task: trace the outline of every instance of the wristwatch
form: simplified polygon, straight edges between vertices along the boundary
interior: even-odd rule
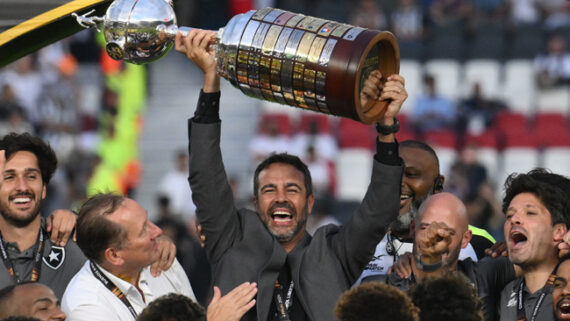
[[[400,125],[398,119],[394,117],[394,124],[393,124],[389,126],[381,125],[380,123],[376,123],[376,129],[379,134],[384,135],[388,135],[394,133],[395,133],[400,129]]]
[[[416,258],[416,264],[419,269],[425,272],[431,272],[436,271],[441,268],[443,264],[443,260],[440,260],[440,261],[436,263],[430,264],[423,263],[421,258],[421,254],[417,257]]]

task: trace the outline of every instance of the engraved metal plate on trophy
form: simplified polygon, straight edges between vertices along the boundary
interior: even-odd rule
[[[248,96],[315,111],[354,119],[368,124],[381,119],[388,101],[371,101],[363,107],[360,102],[360,93],[365,81],[373,70],[379,69],[385,79],[390,75],[399,72],[399,49],[395,38],[390,32],[366,29],[323,19],[272,8],[263,8],[234,16],[225,27],[218,31],[216,48],[217,73]],[[147,63],[160,58],[171,48],[173,39],[178,31],[187,32],[192,28],[176,26],[176,18],[170,4],[165,0],[115,0],[102,20],[105,37],[107,41],[107,51],[112,58],[139,64]],[[88,25],[86,17],[78,17],[78,23]]]
[[[365,106],[360,105],[360,91],[370,72],[379,68],[385,77],[399,72],[399,50],[395,39],[391,33],[366,29],[332,21],[270,8],[266,8],[233,17],[228,25],[245,27],[241,28],[232,27],[232,33],[238,33],[239,44],[225,42],[225,33],[230,31],[224,28],[218,50],[227,51],[230,46],[240,48],[237,57],[218,51],[217,56],[229,59],[218,59],[218,74],[230,79],[233,85],[247,95],[260,99],[286,104],[304,109],[351,118],[366,123],[371,123],[381,118],[388,102],[375,102]],[[231,66],[237,66],[238,76],[234,83],[229,76]]]

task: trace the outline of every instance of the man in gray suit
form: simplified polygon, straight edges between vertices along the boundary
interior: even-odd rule
[[[206,247],[212,267],[214,284],[220,287],[223,294],[245,281],[258,283],[258,293],[256,307],[248,312],[241,320],[304,320],[327,321],[334,320],[333,308],[340,295],[353,284],[372,255],[376,246],[386,232],[387,226],[398,216],[400,185],[403,169],[394,135],[397,128],[395,117],[407,96],[403,78],[397,75],[389,76],[383,87],[379,71],[373,72],[366,82],[361,99],[365,102],[369,99],[392,100],[378,127],[379,132],[371,182],[362,204],[343,227],[329,226],[318,229],[312,238],[305,230],[306,220],[311,211],[314,199],[311,189],[311,178],[307,167],[297,157],[285,154],[272,155],[259,165],[254,176],[254,191],[256,211],[235,208],[234,202],[223,164],[220,150],[219,83],[213,51],[208,47],[215,33],[193,29],[185,39],[179,34],[176,40],[176,48],[197,64],[204,73],[204,85],[194,117],[188,121],[190,165],[190,183],[199,221],[207,240]]]

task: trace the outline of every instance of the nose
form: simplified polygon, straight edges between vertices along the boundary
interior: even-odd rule
[[[28,190],[28,184],[24,176],[17,176],[15,182],[16,186],[16,190],[20,191],[24,191]]]
[[[562,289],[562,294],[566,295],[570,295],[570,282],[567,282],[565,286]]]
[[[59,306],[54,309],[54,313],[50,316],[49,320],[60,321],[64,321],[66,318],[66,316],[60,308]]]
[[[158,226],[151,222],[149,222],[150,224],[151,230],[151,234],[153,239],[157,238],[162,235],[162,229],[158,227]]]
[[[520,225],[521,223],[520,216],[518,212],[515,212],[511,217],[510,221],[512,225]]]

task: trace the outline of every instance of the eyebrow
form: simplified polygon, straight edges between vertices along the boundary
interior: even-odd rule
[[[40,173],[40,170],[36,168],[27,168],[23,170],[25,171],[24,172],[28,173],[32,172],[36,173]],[[8,169],[3,172],[5,173],[14,173],[17,171],[14,169]]]
[[[49,298],[45,297],[47,298],[40,298],[35,300],[34,303],[34,304],[39,303],[45,302],[49,303],[53,303],[53,300]],[[59,304],[59,300],[58,299],[57,304]]]
[[[522,207],[525,209],[530,209],[528,208],[536,209],[540,209],[540,207],[536,205],[532,204],[527,204]],[[517,210],[512,206],[508,208],[506,212]]]
[[[296,187],[300,189],[301,189],[301,186],[299,184],[295,183],[288,183],[287,182],[286,187],[290,187],[294,186],[292,187]]]

